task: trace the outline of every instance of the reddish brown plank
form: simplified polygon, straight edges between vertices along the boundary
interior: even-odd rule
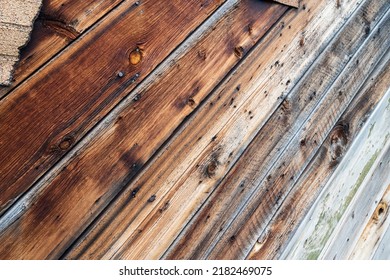
[[[0,213],[10,205],[22,194],[47,170],[73,146],[92,127],[150,72],[195,28],[224,1],[218,0],[204,2],[178,0],[167,3],[150,1],[145,1],[140,4],[126,2],[108,16],[103,23],[84,36],[43,69],[19,87],[0,104],[0,133],[1,137],[0,158],[5,160],[0,161],[0,182],[2,191],[0,195]],[[142,60],[136,65],[131,64],[129,56],[137,52],[142,53]]]
[[[11,86],[5,87],[0,87],[0,99],[4,96],[9,93],[25,79],[56,54],[73,41],[82,33],[117,5],[124,0],[89,0],[83,1],[61,0],[48,0],[44,2],[39,16],[35,23],[32,35],[29,43],[26,47],[22,49],[20,60],[15,70],[13,77],[14,80]]]

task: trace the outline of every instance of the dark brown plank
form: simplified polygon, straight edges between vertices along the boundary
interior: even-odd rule
[[[0,87],[0,99],[4,96],[9,93],[25,79],[70,43],[74,41],[77,37],[120,3],[124,0],[89,0],[83,1],[61,0],[47,0],[43,2],[40,14],[35,23],[30,42],[22,49],[20,60],[16,68],[13,76],[14,80],[11,86],[5,87]]]
[[[1,137],[0,156],[0,182],[2,191],[0,195],[0,212],[7,208],[22,194],[46,171],[80,140],[88,130],[92,127],[167,56],[181,41],[225,1],[217,0],[205,2],[177,0],[168,3],[149,1],[145,1],[138,5],[128,1],[105,18],[104,22],[88,33],[30,79],[19,87],[0,104],[0,133]],[[131,54],[142,53],[142,59],[137,65],[133,65],[129,58]],[[119,71],[124,77],[118,76]]]

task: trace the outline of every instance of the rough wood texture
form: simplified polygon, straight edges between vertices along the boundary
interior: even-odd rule
[[[58,57],[20,86],[0,104],[0,132],[3,142],[8,144],[0,146],[0,157],[8,160],[0,162],[0,182],[2,190],[0,197],[0,212],[7,208],[22,194],[46,171],[80,140],[88,131],[145,77],[189,34],[212,12],[224,1],[209,1],[207,6],[195,1],[178,0],[157,4],[152,1],[145,1],[138,5],[127,1],[113,12],[100,24],[76,43],[71,45]],[[131,64],[129,56],[138,51],[143,57],[136,65]]]
[[[34,21],[39,12],[42,2],[41,0],[0,0],[0,48],[0,85],[5,85],[7,86],[11,84],[13,70],[19,58],[19,51],[29,40]]]
[[[327,138],[322,146],[297,182],[285,201],[280,207],[258,239],[247,258],[250,259],[278,259],[286,248],[296,229],[331,176],[339,165],[345,154],[364,126],[367,121],[367,116],[370,116],[375,107],[383,97],[384,93],[389,86],[390,76],[390,55],[389,51],[380,64],[368,79],[366,83],[356,98],[351,104]]]
[[[252,124],[261,130],[254,146],[240,158],[240,162],[235,163],[235,155],[237,147],[232,146],[229,142],[226,157],[226,161],[229,167],[236,166],[219,186],[215,186],[216,190],[211,195],[184,231],[166,256],[166,258],[206,258],[212,248],[217,242],[237,214],[241,212],[243,203],[251,196],[258,181],[263,177],[265,172],[272,166],[272,157],[277,158],[285,144],[289,142],[293,134],[289,128],[295,129],[299,128],[299,122],[293,126],[295,120],[301,118],[301,123],[322,95],[333,82],[338,73],[328,75],[330,69],[340,67],[347,62],[343,54],[340,62],[327,59],[336,56],[337,52],[329,52],[323,57],[322,71],[309,71],[310,75],[296,86],[300,71],[305,72],[307,68],[299,69],[297,65],[310,65],[308,56],[298,54],[294,59],[293,66],[289,64],[291,60],[289,51],[284,50],[285,57],[278,53],[278,59],[271,58],[266,63],[271,63],[275,65],[264,65],[264,69],[276,68],[277,73],[284,74],[284,69],[288,69],[289,76],[278,80],[277,76],[264,71],[261,75],[268,76],[270,80],[264,79],[263,87],[257,86],[257,92],[264,93],[262,100],[257,104],[250,100],[247,105],[242,107],[241,112],[250,111],[255,115],[258,107],[265,111],[267,101],[265,97],[274,95],[275,100],[284,89],[278,88],[279,83],[295,86],[294,93],[285,92],[288,96],[269,122],[263,127],[259,124]],[[317,10],[311,7],[312,13],[304,12],[293,20],[284,19],[284,23],[287,28],[283,36],[295,36],[293,29],[301,30],[300,24],[305,21],[304,17],[320,18],[320,14],[324,11],[321,6]],[[305,46],[309,46],[314,53],[313,45],[320,48],[321,43],[306,39],[306,44],[301,46],[299,35],[297,41],[290,43],[286,37],[281,37],[281,41],[290,45],[297,45],[303,47],[301,51],[305,53]],[[247,137],[244,133],[249,125],[244,123],[233,136],[231,142],[237,142],[241,151],[246,147],[240,142],[239,137]],[[330,19],[329,23],[322,20],[324,27],[331,34],[336,33],[341,23]],[[218,167],[219,172],[214,176],[217,183],[219,178],[225,177],[225,155],[218,158],[220,163]],[[306,32],[306,38],[319,38],[311,33],[311,27],[316,25],[315,20],[311,20]],[[236,79],[242,83],[241,89],[245,92],[245,80],[242,76]],[[317,83],[311,78],[316,77],[315,72],[323,73]],[[269,46],[270,50],[274,50],[275,44],[282,44],[276,40]],[[216,147],[225,146],[217,141]],[[188,189],[188,181],[182,187]],[[321,32],[315,27],[313,32]],[[258,63],[248,63],[248,65],[258,65]],[[287,68],[278,68],[283,64]],[[270,54],[266,53],[265,57],[269,58]],[[222,134],[221,138],[228,138]],[[313,96],[313,91],[318,93]],[[325,35],[321,39],[326,40]],[[307,112],[305,106],[309,106]],[[356,43],[355,48],[360,45]],[[302,117],[298,116],[303,112]],[[245,120],[242,114],[241,119]],[[229,155],[230,151],[234,153]],[[347,13],[348,9],[343,12]],[[230,243],[227,247],[231,247]]]
[[[293,239],[288,248],[284,254],[286,258],[313,259],[317,259],[320,255],[329,239],[336,226],[342,217],[365,177],[378,156],[378,151],[382,151],[382,147],[387,143],[386,134],[371,145],[364,146],[364,153],[359,152],[359,156],[357,161],[352,161],[352,166],[348,167],[348,172],[345,174],[343,168],[339,168],[318,199],[314,207],[306,217]],[[390,13],[389,10],[384,18],[381,25],[377,26],[376,30],[369,40],[374,41],[378,38],[378,34],[382,34],[382,30],[390,30]],[[381,46],[387,50],[390,46],[390,42],[381,42]],[[364,63],[365,67],[358,71],[364,71],[373,65]],[[360,62],[364,61],[365,57],[358,57]],[[369,134],[369,130],[364,133]]]
[[[282,14],[285,10],[285,8],[258,2],[248,1],[243,1],[231,11],[223,15],[217,23],[209,27],[214,30],[210,36],[205,37],[202,43],[193,48],[203,56],[214,57],[213,61],[209,61],[214,69],[209,71],[205,68],[209,80],[216,80],[211,85],[197,87],[200,85],[196,82],[193,89],[189,90],[184,89],[192,95],[181,98],[182,90],[178,88],[174,91],[181,94],[177,98],[182,101],[173,101],[177,104],[184,104],[190,100],[190,106],[197,106],[204,97],[208,90],[211,90],[221,79],[228,72],[222,70],[229,64],[243,57],[249,49]],[[126,231],[128,220],[131,220],[133,216],[123,211],[120,216],[115,212],[122,207],[133,208],[132,213],[136,213],[145,207],[145,202],[157,192],[157,189],[161,188],[160,182],[164,180],[160,177],[163,180],[151,184],[149,189],[147,182],[143,183],[135,183],[136,187],[132,184],[120,198],[115,207],[106,213],[103,221],[98,224],[85,240],[67,257],[70,258],[81,257],[88,258],[101,257],[110,258],[113,251],[115,251],[113,243],[119,243],[115,239],[122,231]],[[204,72],[198,70],[192,66],[191,68],[183,67],[180,73],[175,74],[176,78],[187,80],[188,72],[196,73],[187,84],[191,84],[194,77],[195,81],[202,76]],[[160,166],[161,170],[159,174],[168,166],[173,167],[171,159],[167,161],[163,159],[155,166]],[[225,44],[231,37],[230,31],[236,35],[238,40],[233,43]],[[95,242],[96,239],[101,240],[106,240],[105,246],[95,246],[100,242]],[[213,54],[214,50],[220,50],[225,50],[223,55]],[[194,130],[192,134],[197,139],[201,136]],[[107,222],[112,223],[112,227],[106,228],[105,223]],[[183,157],[186,153],[182,149],[178,149]],[[157,194],[156,203],[162,198]],[[169,108],[169,111],[175,112],[176,108]],[[177,62],[180,64],[185,64],[185,60]],[[202,143],[208,143],[206,136]],[[175,167],[176,171],[180,172],[181,168]],[[94,244],[88,248],[92,240]],[[171,123],[174,118],[169,117],[170,121]],[[154,205],[150,204],[145,210]],[[220,42],[216,46],[214,42]],[[152,180],[156,180],[154,174]],[[133,198],[129,202],[129,196]],[[234,107],[231,103],[229,107]],[[218,63],[224,63],[219,66]],[[215,36],[219,36],[218,40]],[[151,174],[157,170],[153,170]]]
[[[96,131],[102,131],[66,162],[58,176],[43,183],[42,190],[27,202],[31,207],[2,236],[7,242],[1,255],[14,256],[24,256],[38,258],[57,257],[69,244],[121,189],[126,182],[131,178],[178,125],[197,105],[231,68],[281,15],[286,8],[266,3],[241,0],[238,6],[235,1],[229,1],[229,13],[220,15],[211,26],[207,25],[209,32],[192,35],[197,39],[189,45],[185,42],[179,57],[174,57],[161,74],[151,80],[152,84],[136,92]],[[20,222],[26,224],[22,227],[31,229],[17,236],[11,233],[20,226]],[[40,215],[40,221],[45,220],[46,227],[37,227],[32,216]],[[171,82],[177,80],[188,80],[187,87]],[[199,78],[208,72],[208,80],[202,83]],[[47,201],[62,201],[61,204],[51,204]],[[131,137],[123,139],[124,135],[131,135]],[[39,243],[46,244],[41,249]],[[44,210],[41,205],[47,205]],[[60,232],[67,232],[66,236]],[[71,208],[66,209],[65,204]],[[31,240],[26,240],[27,235]],[[58,230],[60,226],[64,230]],[[56,227],[56,231],[50,230]],[[15,242],[15,236],[19,241]]]
[[[390,227],[389,210],[388,208],[390,204],[390,184],[383,195],[374,205],[376,206],[367,224],[365,224],[365,228],[354,247],[349,257],[351,259],[389,259],[390,255],[384,255],[383,253],[384,249],[388,250],[388,244],[381,244],[382,242],[386,242],[386,232]],[[387,158],[384,156],[383,161],[388,163],[390,157],[390,153],[388,149],[387,154]],[[380,171],[384,174],[388,173],[389,167],[384,165],[388,170],[375,170],[375,172]],[[385,181],[375,181],[376,183],[381,184],[385,183]],[[382,168],[383,163],[379,166]]]
[[[266,63],[275,63],[272,56],[261,47],[267,46],[271,51],[279,42],[275,40],[274,45],[268,45],[269,41],[260,46],[262,53],[254,53],[252,57],[260,60],[248,60],[243,67],[239,67],[227,84],[223,84],[213,97],[195,117],[195,122],[189,121],[187,126],[167,149],[161,154],[152,167],[130,186],[113,208],[107,212],[88,238],[90,243],[96,235],[102,240],[110,238],[118,239],[104,257],[123,258],[156,258],[162,254],[165,246],[172,242],[187,221],[218,181],[240,155],[240,149],[245,149],[245,142],[250,140],[245,133],[254,127],[259,128],[258,112],[254,108],[267,108],[252,101],[245,101],[253,108],[245,108],[242,102],[247,99],[251,86],[259,86],[257,79],[271,76],[268,72],[262,74],[260,78],[255,75],[269,68]],[[232,132],[226,133],[229,129],[224,128],[223,132],[219,132],[236,110],[241,113],[233,117],[244,121],[246,125],[231,125]],[[199,231],[206,236],[210,231],[206,227],[199,227],[204,223],[194,223],[200,230],[193,236],[198,237]],[[278,79],[273,75],[273,81],[268,81],[270,88],[277,87]],[[118,227],[125,228],[126,232],[120,233],[114,229]],[[264,67],[256,70],[252,65],[257,65],[265,63]],[[194,244],[199,243],[195,240],[187,243],[192,249]],[[288,20],[284,18],[283,26],[288,26]],[[153,197],[153,203],[144,203]],[[90,251],[99,250],[96,245]],[[205,249],[209,247],[205,244],[200,244]],[[294,84],[294,77],[288,84]],[[280,37],[279,29],[275,34]],[[253,123],[249,124],[248,119],[252,119]],[[208,131],[204,132],[204,127],[208,127]],[[296,44],[300,46],[298,38]],[[289,64],[286,68],[292,69]]]
[[[389,92],[390,4],[387,0],[369,1],[302,0],[298,10],[270,1],[247,0],[163,1],[88,1],[48,0],[45,5],[53,9],[42,16],[41,27],[54,33],[31,48],[39,52],[57,36],[65,43],[46,57],[38,58],[35,70],[0,101],[0,160],[0,187],[0,245],[0,258],[35,259],[233,259],[282,258],[288,256],[300,241],[300,226],[313,227],[305,220],[314,201],[322,199],[321,191],[354,175],[346,174],[352,165],[360,172],[365,159],[376,146],[359,140],[363,134],[383,138],[378,131],[387,131],[388,117],[378,120],[378,108],[387,109],[385,93]],[[333,190],[329,215],[342,208],[345,217],[338,217],[329,236],[321,224],[326,239],[310,257],[333,255],[340,249],[346,258],[357,248],[365,229],[375,242],[362,242],[371,257],[382,257],[389,253],[382,240],[388,240],[388,220],[379,228],[369,223],[372,212],[379,213],[387,198],[384,192],[387,165],[379,154],[366,179],[345,208]],[[355,231],[359,233],[347,244],[337,238],[351,237]],[[351,197],[348,186],[339,191],[344,196]],[[375,197],[363,194],[363,190],[377,191]],[[358,153],[359,166],[348,153]],[[378,208],[373,199],[382,201]],[[370,126],[375,116],[377,126]],[[364,153],[357,149],[368,146]]]
[[[376,241],[380,243],[379,244],[375,253],[373,257],[373,259],[378,260],[389,260],[390,258],[390,246],[387,244],[390,244],[390,226],[388,225],[387,224],[387,229],[384,235],[381,239]],[[386,221],[387,220],[388,222],[388,215],[389,211],[387,211]]]
[[[390,89],[384,97],[371,118],[369,124],[365,128],[369,133],[365,135],[367,137],[367,141],[360,138],[356,139],[355,144],[351,149],[367,152],[366,156],[370,159],[369,161],[363,160],[356,154],[352,159],[350,154],[346,155],[345,161],[348,162],[348,167],[342,167],[350,172],[354,172],[359,168],[350,168],[354,163],[355,160],[361,160],[366,163],[365,168],[360,174],[359,178],[356,182],[360,184],[359,188],[352,199],[348,195],[344,202],[351,200],[349,205],[342,218],[337,225],[319,257],[321,259],[347,259],[358,242],[365,226],[374,223],[381,223],[385,221],[384,217],[387,209],[387,202],[381,200],[386,190],[390,183],[390,166],[390,125],[390,108],[386,109],[390,101]],[[377,146],[376,159],[370,158],[371,155],[367,146],[378,142],[383,144],[382,148]],[[380,240],[380,231],[376,231],[379,237],[370,242]],[[367,252],[375,252],[375,248],[368,248]],[[357,250],[364,249],[362,246],[358,245]],[[388,138],[384,142],[383,135]],[[367,145],[362,145],[362,141]]]
[[[5,87],[0,87],[0,99],[9,93],[25,79],[32,74],[73,41],[86,31],[101,18],[124,0],[86,0],[82,1],[64,0],[47,0],[43,2],[40,14],[35,23],[29,44],[21,50],[21,55],[20,60],[15,70],[11,86]]]
[[[245,258],[256,241],[264,227],[264,222],[270,218],[270,214],[275,211],[288,194],[293,184],[295,178],[299,177],[330,131],[348,105],[354,97],[367,76],[368,76],[389,46],[386,42],[386,32],[380,34],[377,29],[355,55],[341,75],[336,80],[320,104],[303,125],[301,130],[292,138],[290,143],[285,147],[285,151],[267,175],[269,179],[260,182],[258,191],[251,196],[249,200],[234,219],[210,253],[208,258],[217,259],[226,258],[230,259]],[[362,69],[356,68],[356,61],[368,66]],[[387,23],[380,27],[387,31]],[[376,49],[375,55],[370,51]]]

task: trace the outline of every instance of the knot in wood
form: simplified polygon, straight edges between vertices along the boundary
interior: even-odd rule
[[[236,48],[235,46],[234,53],[236,56],[236,57],[241,58],[242,58],[243,54],[244,54],[244,50],[242,46],[237,46]]]
[[[206,171],[208,176],[210,177],[215,175],[217,167],[217,162],[214,160],[212,161],[208,164],[207,169]]]
[[[60,145],[58,145],[61,150],[68,150],[71,146],[72,145],[74,140],[73,141],[73,137],[69,136],[67,136],[58,144]]]
[[[141,49],[137,47],[137,48],[133,50],[130,54],[130,62],[132,65],[136,65],[140,63],[142,61],[143,55]]]
[[[378,205],[374,213],[373,219],[378,222],[380,219],[386,215],[388,207],[387,203],[383,201],[381,201]]]

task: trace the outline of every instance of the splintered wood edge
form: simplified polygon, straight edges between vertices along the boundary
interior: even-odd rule
[[[24,47],[29,41],[35,20],[38,15],[42,5],[42,0],[29,0],[25,1],[19,0],[0,0],[0,5],[2,8],[2,12],[0,15],[0,38],[2,42],[0,46],[0,85],[5,86],[11,85],[13,73],[16,65],[18,63],[20,55],[20,49]]]
[[[278,2],[283,4],[286,5],[297,8],[299,7],[299,0],[273,0],[274,2]]]

